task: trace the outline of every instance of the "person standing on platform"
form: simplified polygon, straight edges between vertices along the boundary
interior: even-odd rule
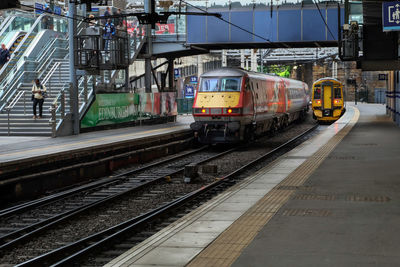
[[[33,117],[34,119],[38,118],[40,119],[42,118],[42,114],[43,106],[45,95],[47,91],[45,86],[41,84],[39,79],[35,79],[32,87],[33,107],[33,112],[34,116]],[[39,103],[39,116],[37,116],[36,108]]]
[[[107,7],[103,15],[104,19],[103,18],[102,23],[104,26],[107,22],[109,18],[107,17],[111,16],[111,11],[110,7]]]
[[[123,24],[123,18],[121,17],[122,13],[121,14],[121,9],[118,9],[116,13],[113,15],[117,15],[119,17],[114,18],[114,24],[117,29],[122,28]]]
[[[111,50],[110,45],[110,41],[115,34],[115,27],[113,23],[112,24],[111,19],[108,19],[107,22],[104,27],[104,33],[103,37],[105,41],[105,45],[104,50],[107,51]]]
[[[1,44],[0,55],[0,69],[2,68],[5,63],[9,61],[10,57],[10,53],[6,46],[4,45],[6,44]]]

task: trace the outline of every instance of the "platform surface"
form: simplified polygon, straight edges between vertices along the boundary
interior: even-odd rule
[[[129,127],[117,129],[97,131],[70,136],[53,138],[49,137],[10,137],[4,136],[0,137],[0,164],[23,159],[28,159],[38,156],[49,155],[57,153],[67,153],[70,151],[115,143],[128,140],[132,140],[150,136],[160,135],[177,131],[190,130],[189,124],[194,121],[191,115],[181,115],[177,117],[177,122],[172,122],[163,124],[139,126]]]
[[[319,126],[320,133],[251,176],[159,232],[112,261],[107,266],[296,266],[397,266],[400,259],[400,235],[396,234],[400,229],[400,201],[400,129],[385,115],[385,106],[377,104],[349,104],[347,112],[340,120],[329,126]]]
[[[361,115],[357,123],[353,128],[305,182],[303,188],[295,191],[288,201],[260,231],[251,243],[232,265],[237,266],[399,266],[400,259],[400,130],[385,114],[385,106],[360,104],[356,105]]]

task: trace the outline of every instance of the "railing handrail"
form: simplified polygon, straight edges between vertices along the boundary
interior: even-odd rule
[[[13,90],[12,89],[22,78],[24,73],[29,73],[31,72],[36,73],[38,78],[42,78],[41,77],[47,70],[48,66],[52,63],[55,58],[52,58],[53,54],[55,53],[57,49],[62,49],[64,48],[55,47],[52,51],[52,52],[47,54],[48,58],[44,61],[40,62],[40,63],[34,71],[24,71],[20,72],[20,75],[18,75],[18,72],[14,75],[12,80],[8,81],[7,85],[3,85],[5,86],[9,85],[7,91]],[[8,95],[8,93],[5,94],[5,95],[1,97],[0,102],[0,104],[4,101],[4,97]],[[26,62],[36,62],[34,61],[26,60]],[[43,68],[43,65],[47,62],[46,67]],[[0,105],[0,110],[1,112],[2,108]],[[40,73],[39,70],[42,69]],[[4,83],[7,81],[3,81]],[[47,61],[50,60],[50,62]]]
[[[0,113],[6,105],[14,96],[17,91],[18,90],[13,90],[9,89],[11,90],[7,90],[4,95],[0,98]],[[22,77],[29,73],[33,73],[37,75],[37,71],[22,71],[24,72],[20,73],[19,78],[15,80],[14,81],[10,87],[11,88],[16,86],[17,88],[23,83],[21,82],[20,81],[21,77]]]
[[[9,17],[4,20],[0,26],[1,27],[0,34],[2,40],[4,37],[4,33],[8,28],[12,22],[15,18],[15,16],[11,16],[13,17]]]
[[[60,62],[56,62],[52,67],[46,76],[42,79],[43,81],[43,85],[45,85],[49,82],[51,77],[54,73],[60,66],[61,64]],[[50,91],[51,89],[49,86],[49,90],[48,94],[50,95]]]
[[[58,58],[53,57],[54,53],[56,53],[57,50],[64,50],[64,48],[54,47],[48,55],[46,59],[40,62],[38,66],[37,65],[36,70],[42,70],[40,75],[41,75],[46,71],[48,66],[51,65],[52,62],[58,60],[63,60]]]
[[[0,69],[0,79],[2,79],[4,75],[3,74],[8,66],[16,56],[17,55],[21,52],[20,50],[21,48],[28,38],[34,31],[38,25],[40,25],[42,19],[45,14],[41,14],[36,20],[27,33],[18,45],[14,52],[11,56],[9,61]],[[24,58],[22,54],[20,58],[16,61],[14,66],[11,70],[11,71],[18,67],[19,64],[18,63],[22,60],[24,60]],[[27,51],[26,50],[22,52],[23,53],[25,53]]]
[[[26,92],[24,91],[18,91],[17,95],[16,95],[7,107],[4,108],[8,111],[11,111],[16,104],[22,96],[23,94],[24,96]]]
[[[43,62],[43,59],[49,56],[49,49],[52,49],[52,53],[54,49],[67,49],[68,45],[67,39],[57,38],[54,39],[54,40],[50,42],[41,50],[39,54],[34,60],[35,60],[39,62]],[[62,45],[58,46],[54,46],[56,45],[56,42],[64,42],[64,41],[66,42],[65,47],[62,47]]]

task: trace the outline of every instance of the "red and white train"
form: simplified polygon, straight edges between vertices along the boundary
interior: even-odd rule
[[[222,68],[202,74],[200,78],[193,106],[193,114],[195,121],[190,126],[201,143],[229,143],[242,141],[271,130],[274,130],[285,127],[294,120],[304,118],[308,109],[308,86],[303,82],[295,80],[232,68]]]

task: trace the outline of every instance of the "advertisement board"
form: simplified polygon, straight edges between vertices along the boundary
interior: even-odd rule
[[[172,116],[177,115],[177,106],[175,94],[174,92],[166,92],[164,93],[147,93],[137,94],[131,93],[109,94],[97,94],[96,99],[84,117],[81,122],[81,127],[84,128],[121,123],[134,121],[145,118],[150,118],[156,116]]]

